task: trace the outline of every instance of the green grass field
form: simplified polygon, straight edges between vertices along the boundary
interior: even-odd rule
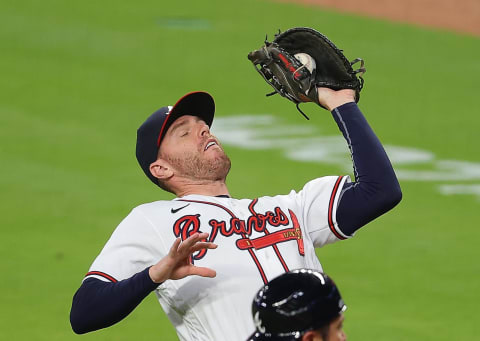
[[[217,100],[217,117],[269,114],[291,126],[307,124],[292,104],[280,97],[264,98],[270,89],[254,70],[245,55],[262,44],[266,34],[296,26],[308,26],[318,29],[344,49],[348,58],[364,57],[368,71],[360,106],[384,144],[425,151],[434,156],[427,163],[394,163],[395,168],[407,173],[401,180],[404,198],[399,207],[360,230],[355,238],[317,251],[326,271],[336,280],[349,307],[344,326],[350,340],[475,340],[480,334],[478,306],[480,299],[480,228],[480,172],[478,96],[480,72],[480,39],[473,37],[342,14],[309,7],[252,0],[236,1],[129,2],[107,1],[98,2],[36,1],[1,2],[0,7],[1,72],[0,93],[0,163],[1,222],[0,340],[176,340],[176,334],[152,294],[127,319],[112,327],[80,337],[71,331],[68,319],[71,299],[87,269],[121,219],[137,204],[172,197],[156,189],[143,175],[134,158],[136,128],[147,115],[192,90],[208,90]],[[280,150],[246,150],[234,145],[225,145],[234,163],[228,186],[236,198],[289,192],[315,177],[345,172],[339,165],[289,160]],[[338,129],[328,113],[312,105],[304,105],[314,127],[326,135],[338,135]],[[462,190],[460,194],[442,195],[441,186]],[[441,163],[454,160],[453,166]]]

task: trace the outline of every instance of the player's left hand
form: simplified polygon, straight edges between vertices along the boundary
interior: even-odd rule
[[[330,111],[331,111],[335,108],[347,103],[351,102],[355,102],[355,90],[350,89],[334,90],[329,88],[321,87],[317,88],[319,104]]]
[[[213,243],[203,241],[208,237],[208,233],[195,233],[182,242],[180,238],[176,239],[167,255],[149,269],[149,274],[153,282],[157,283],[161,283],[168,279],[177,280],[188,276],[195,275],[206,277],[215,277],[216,273],[215,270],[204,267],[198,267],[192,264],[190,260],[192,254],[204,249],[213,249],[217,248],[217,245]]]

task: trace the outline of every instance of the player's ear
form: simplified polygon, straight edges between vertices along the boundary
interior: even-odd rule
[[[151,164],[149,168],[152,175],[157,178],[161,180],[166,180],[173,176],[173,169],[169,163],[165,160],[158,158],[156,161]]]
[[[325,341],[316,331],[312,330],[311,331],[307,331],[302,337],[302,341],[318,341]]]

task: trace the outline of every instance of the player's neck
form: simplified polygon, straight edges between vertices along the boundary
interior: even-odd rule
[[[182,197],[193,194],[209,196],[216,196],[225,195],[230,196],[228,189],[224,181],[217,181],[213,182],[199,183],[194,183],[184,184],[174,192],[178,197]]]

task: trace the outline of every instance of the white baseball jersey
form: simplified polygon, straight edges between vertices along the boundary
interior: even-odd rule
[[[195,265],[214,269],[218,273],[214,279],[192,276],[179,280],[169,280],[160,285],[155,291],[161,305],[175,328],[180,339],[190,341],[235,340],[244,341],[255,328],[251,314],[251,303],[256,292],[268,281],[284,272],[299,268],[310,268],[322,271],[322,267],[315,253],[315,248],[349,237],[339,230],[335,219],[337,206],[343,184],[349,180],[348,176],[338,177],[323,177],[308,182],[301,191],[272,197],[262,197],[255,199],[238,199],[197,195],[190,195],[169,201],[159,201],[138,206],[120,223],[103,249],[92,265],[86,278],[93,277],[106,281],[124,280],[156,263],[167,254],[175,239],[180,236],[184,240],[194,232],[209,232],[209,240],[219,245],[217,249],[199,251],[191,257]]]

